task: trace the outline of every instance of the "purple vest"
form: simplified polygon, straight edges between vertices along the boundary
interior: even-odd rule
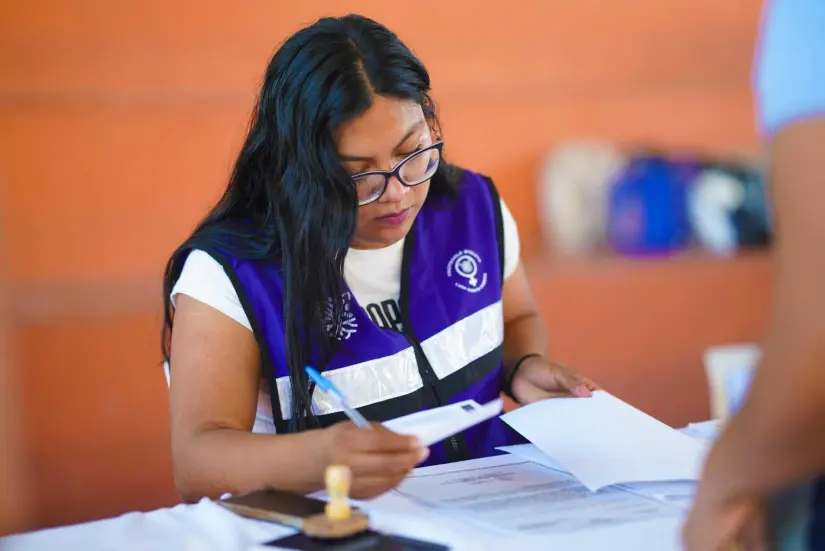
[[[321,368],[368,420],[382,421],[430,408],[471,399],[483,404],[498,397],[502,389],[502,352],[503,330],[502,304],[503,240],[499,197],[490,179],[465,170],[458,198],[445,206],[426,201],[404,243],[400,305],[403,331],[377,327],[349,291],[341,298],[348,305],[343,328],[337,336],[341,344],[329,363]],[[282,282],[279,268],[273,264],[234,258],[210,247],[203,247],[224,266],[238,293],[262,350],[262,363],[272,399],[273,415],[277,432],[286,432],[291,409],[290,380],[285,358]],[[427,465],[493,455],[496,447],[522,440],[498,418],[472,428],[432,448]],[[345,419],[344,415],[318,391],[313,394],[313,410],[324,427]]]

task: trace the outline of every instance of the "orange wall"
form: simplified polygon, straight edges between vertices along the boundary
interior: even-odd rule
[[[204,5],[201,1],[40,1],[8,3],[0,19],[2,154],[7,189],[3,198],[3,218],[9,229],[12,273],[28,279],[120,277],[157,274],[157,267],[219,192],[248,117],[256,84],[271,53],[288,33],[324,13],[363,12],[385,22],[412,46],[430,68],[452,159],[494,176],[522,224],[525,240],[532,242],[537,219],[531,202],[534,170],[541,155],[558,140],[591,135],[626,142],[650,141],[675,147],[748,148],[754,145],[748,75],[758,1],[630,0],[618,6],[609,0],[517,1],[483,7],[476,0],[422,1],[413,10],[393,2],[278,2],[266,1]]]
[[[13,327],[26,487],[31,498],[31,527],[69,522],[176,502],[169,469],[166,390],[158,362],[160,271],[166,256],[219,194],[248,119],[257,82],[271,53],[288,33],[326,13],[362,12],[386,23],[414,48],[430,69],[452,160],[493,176],[519,222],[531,276],[549,324],[555,353],[652,413],[677,424],[708,414],[700,357],[703,347],[720,342],[758,338],[763,329],[771,280],[769,259],[757,257],[728,262],[687,259],[669,263],[557,262],[542,252],[534,201],[534,176],[542,155],[560,140],[590,137],[679,148],[737,151],[755,149],[748,75],[759,1],[628,0],[619,4],[606,0],[541,0],[483,4],[475,0],[421,1],[412,6],[385,1],[204,3],[191,1],[135,0],[112,3],[89,0],[36,0],[0,5],[0,209],[13,288]]]

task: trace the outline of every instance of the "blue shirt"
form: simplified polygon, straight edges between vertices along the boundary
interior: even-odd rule
[[[763,13],[762,25],[755,63],[754,87],[756,95],[759,126],[768,137],[790,123],[819,115],[825,117],[825,0],[767,0]]]

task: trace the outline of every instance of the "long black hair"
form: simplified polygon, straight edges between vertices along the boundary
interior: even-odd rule
[[[358,209],[355,188],[336,153],[334,133],[337,128],[367,111],[376,95],[418,102],[433,129],[439,131],[434,105],[429,95],[431,78],[422,63],[388,28],[362,16],[350,15],[338,18],[324,18],[292,35],[277,51],[268,66],[247,135],[222,198],[168,262],[165,270],[163,295],[165,312],[162,342],[163,355],[169,362],[174,311],[169,298],[188,250],[206,242],[236,257],[277,263],[282,271],[286,361],[292,385],[292,413],[288,429],[301,430],[318,424],[311,411],[311,388],[302,368],[310,362],[310,352],[315,347],[322,366],[335,351],[344,314],[342,300],[330,300],[344,293],[343,263],[356,227]],[[456,196],[460,171],[442,161],[431,183],[427,202]]]

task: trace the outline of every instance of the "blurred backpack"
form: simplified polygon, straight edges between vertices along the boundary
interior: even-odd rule
[[[754,167],[732,162],[709,162],[692,186],[689,199],[691,224],[697,241],[706,249],[717,254],[731,255],[741,248],[768,246],[771,241],[771,231],[770,214],[761,171]]]
[[[544,237],[561,255],[583,255],[604,246],[607,208],[607,191],[612,175],[621,169],[625,163],[625,157],[610,144],[596,141],[583,141],[558,147],[547,156],[541,169],[538,181],[538,204],[540,225]]]
[[[626,255],[665,255],[685,248],[689,242],[691,234],[687,205],[688,188],[700,168],[695,162],[685,159],[672,159],[653,153],[641,153],[633,156],[622,171],[616,175],[611,184],[608,194],[607,236],[611,246],[615,252]]]

